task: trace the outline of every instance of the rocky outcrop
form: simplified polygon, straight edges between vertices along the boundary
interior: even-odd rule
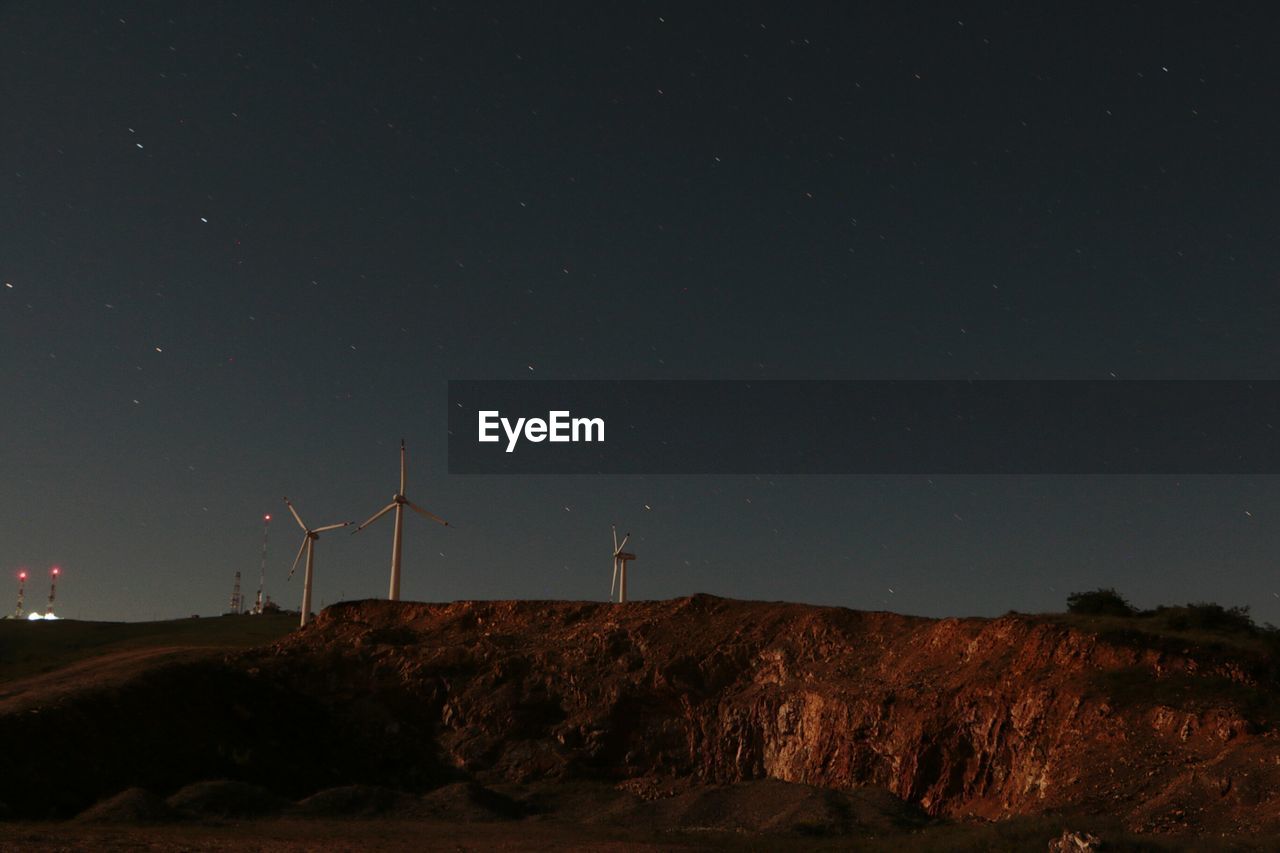
[[[184,748],[192,779],[226,777],[262,784],[293,797],[340,784],[373,784],[417,790],[464,778],[487,784],[580,779],[605,780],[649,799],[677,795],[701,785],[771,779],[841,790],[877,785],[937,816],[988,818],[1053,812],[1114,815],[1135,830],[1233,832],[1280,828],[1280,745],[1266,709],[1277,691],[1262,657],[1093,635],[1045,618],[931,619],[792,604],[747,602],[697,596],[670,601],[613,605],[567,602],[346,603],[326,609],[312,624],[275,645],[227,658],[205,682],[231,685],[245,724],[231,731],[223,720],[213,752]],[[184,781],[171,773],[161,781],[116,773],[101,781],[97,798],[133,784],[156,787]],[[220,717],[229,703],[225,693],[183,697],[196,716]],[[304,742],[311,751],[290,778],[275,765]],[[51,727],[59,714],[81,712],[88,698],[44,712]],[[129,702],[145,719],[148,691],[135,687]],[[198,693],[200,679],[188,672],[181,682]],[[0,735],[13,731],[14,720],[0,716]],[[151,676],[152,700],[167,679]],[[76,748],[97,750],[87,738]]]
[[[608,605],[550,602],[464,602],[442,605],[365,602],[331,607],[310,627],[273,648],[269,666],[285,674],[320,660],[330,679],[348,671],[369,695],[402,695],[418,720],[431,723],[443,762],[486,782],[585,776],[607,778],[656,795],[698,783],[725,783],[767,778],[837,789],[879,785],[935,814],[993,818],[1079,808],[1121,813],[1135,829],[1160,829],[1277,820],[1280,745],[1266,720],[1253,718],[1219,684],[1265,693],[1275,687],[1247,674],[1254,664],[1190,650],[1177,653],[1143,644],[1111,641],[1046,620],[1021,617],[934,620],[791,604],[750,603],[698,596],[672,601]],[[1142,686],[1183,678],[1196,682],[1179,705],[1166,704]]]

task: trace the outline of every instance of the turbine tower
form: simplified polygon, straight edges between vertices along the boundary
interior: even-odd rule
[[[23,618],[24,607],[25,585],[27,577],[27,571],[24,569],[19,571],[18,576],[18,590],[17,603],[15,611],[14,618],[19,619]]]
[[[46,609],[45,618],[51,617],[54,613],[54,606],[56,595],[56,585],[61,570],[57,566],[51,568],[51,586]]]
[[[623,550],[631,534],[627,533],[620,544],[616,534],[616,524],[612,529],[614,546],[613,555],[613,578],[610,595],[612,600],[616,587],[619,603],[625,603],[627,599],[627,562],[636,559],[636,554],[623,551]]]
[[[405,443],[402,438],[400,450],[400,482],[399,491],[392,497],[392,502],[380,510],[353,531],[353,535],[367,527],[390,511],[395,510],[389,600],[396,601],[400,599],[400,587],[402,543],[403,509],[407,506],[427,518],[447,527],[450,523],[413,503],[406,496],[406,452]]]
[[[300,626],[305,627],[309,620],[312,592],[314,553],[314,544],[320,533],[348,526],[353,522],[342,522],[319,527],[314,529],[308,528],[287,497],[283,500],[304,533],[304,539],[286,580],[290,580],[305,550],[306,558],[303,586]]]

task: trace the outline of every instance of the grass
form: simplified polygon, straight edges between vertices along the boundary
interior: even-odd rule
[[[70,620],[28,622],[16,620],[0,620],[0,680],[9,680],[49,672],[91,657],[126,650],[169,647],[220,647],[230,650],[243,649],[274,642],[297,627],[297,614],[271,614],[259,616],[225,616],[136,623],[94,622]]]

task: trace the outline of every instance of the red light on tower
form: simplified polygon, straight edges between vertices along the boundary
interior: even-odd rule
[[[266,514],[265,516],[264,514],[264,521],[268,522],[272,519],[270,514]]]
[[[27,573],[24,569],[18,573],[18,579],[24,582],[27,578]]]
[[[51,574],[55,576],[59,575],[60,573],[60,568],[54,566],[51,570]]]

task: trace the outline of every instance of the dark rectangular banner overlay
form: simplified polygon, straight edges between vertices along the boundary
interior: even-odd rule
[[[458,474],[1280,474],[1280,381],[454,381],[449,382],[449,471]]]

